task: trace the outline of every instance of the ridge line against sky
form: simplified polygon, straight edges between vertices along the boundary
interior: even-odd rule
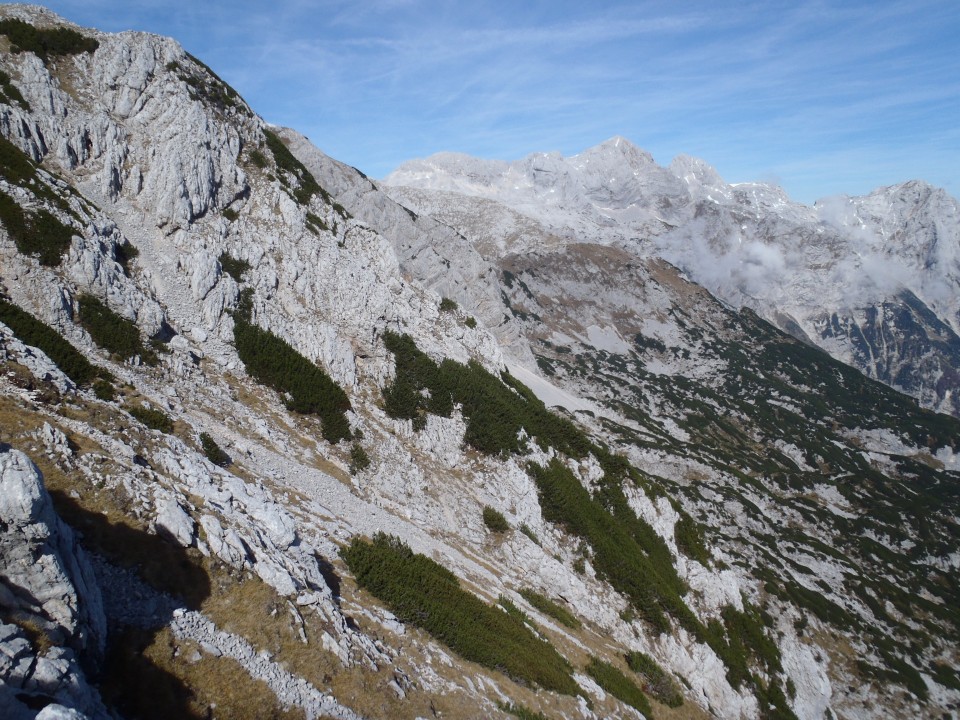
[[[616,135],[624,136],[665,165],[678,153],[702,158],[730,182],[761,181],[780,184],[793,199],[806,202],[837,193],[864,194],[880,186],[918,178],[960,195],[960,3],[955,0],[910,0],[778,2],[569,2],[565,0],[472,3],[407,0],[333,1],[172,0],[56,0],[42,4],[71,21],[106,31],[139,30],[172,36],[240,92],[266,121],[291,127],[308,136],[322,151],[375,177],[383,177],[404,161],[446,150],[511,161],[541,150],[573,155]]]

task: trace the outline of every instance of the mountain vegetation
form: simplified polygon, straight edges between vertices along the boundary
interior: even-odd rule
[[[521,718],[691,717],[799,719],[949,716],[960,707],[957,560],[960,555],[960,427],[954,403],[960,359],[954,262],[960,255],[957,203],[941,191],[911,182],[832,205],[805,208],[763,184],[726,185],[705,163],[681,156],[666,168],[620,137],[569,160],[552,153],[504,164],[451,155],[415,162],[383,184],[325,155],[298,132],[264,123],[233,89],[174,41],[142,33],[83,33],[36,6],[0,6],[0,659],[0,705],[14,716],[128,717]],[[899,268],[896,293],[868,272],[879,258]]]
[[[529,628],[509,613],[487,604],[462,589],[456,576],[432,560],[413,552],[398,538],[380,534],[369,541],[355,538],[342,554],[358,583],[387,604],[400,620],[422,627],[465,658],[490,668],[501,670],[509,677],[561,693],[576,694],[581,691],[572,678],[570,666],[548,643],[536,637]]]

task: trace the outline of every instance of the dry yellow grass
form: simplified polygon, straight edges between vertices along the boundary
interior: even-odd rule
[[[305,716],[301,709],[281,707],[267,685],[261,681],[255,680],[234,660],[224,657],[214,657],[203,653],[195,643],[178,641],[167,628],[153,632],[126,629],[113,641],[107,663],[108,673],[102,687],[103,696],[120,711],[143,720],[175,718],[193,719],[214,718],[221,720],[302,720]]]

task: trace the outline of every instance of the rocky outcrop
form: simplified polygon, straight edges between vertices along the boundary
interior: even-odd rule
[[[89,561],[72,532],[56,514],[37,467],[24,454],[0,444],[0,608],[3,620],[0,626],[0,706],[6,704],[10,717],[32,717],[38,708],[44,708],[38,717],[106,717],[97,692],[88,684],[83,667],[94,668],[103,655],[106,637],[106,622],[100,593]]]

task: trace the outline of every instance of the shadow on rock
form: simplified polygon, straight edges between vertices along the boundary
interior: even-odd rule
[[[100,685],[101,695],[106,703],[126,718],[145,720],[167,720],[171,718],[182,718],[186,720],[203,720],[207,715],[197,713],[191,705],[194,694],[181,680],[155,664],[148,656],[148,652],[157,640],[155,632],[140,628],[124,627],[111,632],[111,639]],[[172,648],[161,647],[158,651],[174,653]]]
[[[198,551],[184,548],[167,537],[143,531],[121,522],[114,523],[101,513],[83,507],[80,502],[62,492],[50,491],[57,513],[82,536],[81,543],[87,551],[101,592],[108,623],[107,652],[97,682],[103,699],[111,709],[123,717],[147,720],[174,718],[201,720],[207,716],[198,712],[194,694],[184,681],[166,669],[158,659],[174,663],[177,648],[170,645],[169,635],[161,635],[161,630],[170,624],[176,609],[185,607],[196,610],[211,593],[211,583]]]
[[[202,565],[198,551],[186,549],[163,537],[137,529],[123,523],[114,523],[101,513],[89,510],[63,492],[50,491],[57,513],[71,526],[82,533],[82,544],[87,550],[101,555],[114,565],[134,570],[141,580],[155,590],[183,600],[186,607],[196,610],[211,593],[210,579]],[[111,590],[104,587],[104,596]]]

